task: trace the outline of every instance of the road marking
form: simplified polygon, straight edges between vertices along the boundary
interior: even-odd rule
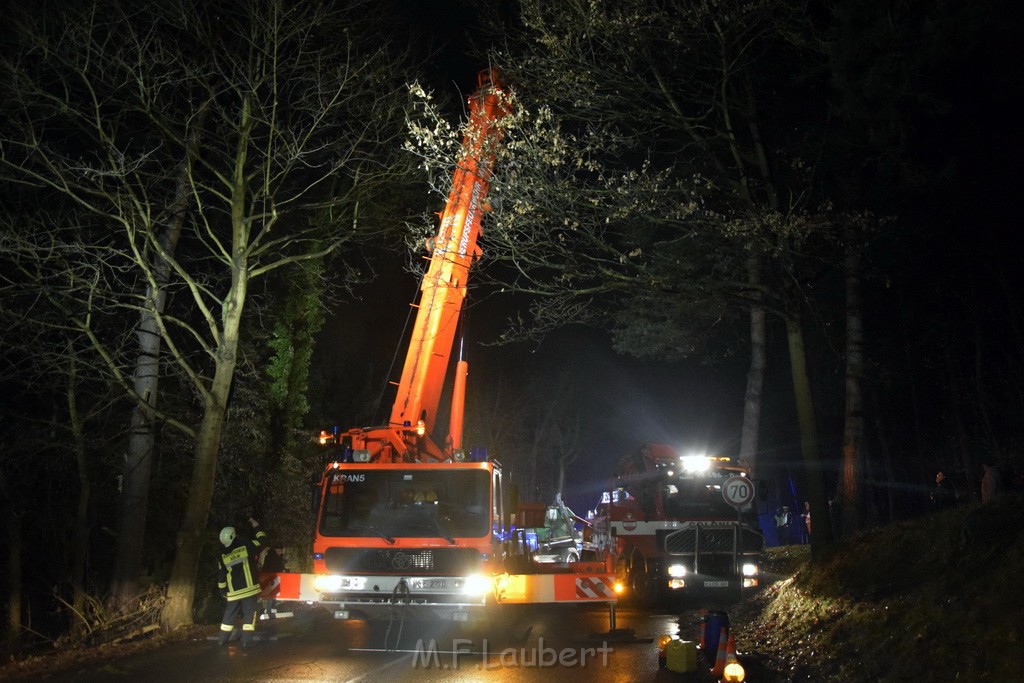
[[[346,683],[356,683],[377,675],[384,671],[393,667],[402,662],[411,658],[412,654],[407,654],[372,671],[348,680]],[[388,652],[385,650],[361,649],[351,648],[350,651],[379,652]]]

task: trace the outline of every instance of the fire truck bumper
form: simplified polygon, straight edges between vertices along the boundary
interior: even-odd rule
[[[493,592],[493,580],[489,577],[473,575],[463,577],[441,576],[413,576],[334,575],[281,573],[276,575],[279,590],[272,597],[279,601],[293,601],[328,608],[339,619],[368,619],[385,618],[394,614],[396,609],[406,610],[408,617],[457,621],[472,621],[483,616],[489,597]]]

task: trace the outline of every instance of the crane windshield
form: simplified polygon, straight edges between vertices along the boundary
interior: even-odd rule
[[[394,538],[417,537],[438,537],[454,543],[457,538],[476,538],[486,536],[491,530],[490,501],[490,474],[485,470],[360,469],[333,474],[327,486],[320,523],[320,534],[330,537],[380,537],[391,543]]]

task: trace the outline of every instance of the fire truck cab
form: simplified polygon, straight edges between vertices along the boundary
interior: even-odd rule
[[[741,598],[745,590],[759,585],[760,561],[765,542],[750,504],[737,507],[722,494],[726,482],[736,477],[746,478],[748,473],[742,462],[726,456],[680,455],[674,448],[661,444],[647,444],[621,461],[613,487],[604,493],[596,509],[591,514],[595,544],[613,558],[618,579],[627,585],[631,594],[641,600],[674,594],[710,596],[728,600]]]

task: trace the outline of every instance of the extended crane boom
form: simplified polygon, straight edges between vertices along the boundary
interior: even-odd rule
[[[439,438],[435,431],[440,402],[464,300],[470,265],[481,254],[477,242],[481,232],[481,220],[489,187],[495,146],[500,136],[499,122],[507,114],[497,71],[491,68],[478,74],[479,89],[469,100],[469,123],[437,235],[429,242],[430,262],[421,285],[421,294],[410,342],[389,423],[385,426],[349,430],[346,440],[359,455],[358,460],[374,462],[408,462],[443,461],[452,458],[461,447],[465,378],[469,367],[461,358],[457,365],[448,438]]]
[[[477,243],[481,230],[481,217],[489,188],[494,145],[500,134],[497,124],[505,114],[500,93],[501,85],[493,69],[479,74],[479,89],[470,102],[469,126],[463,142],[463,154],[453,175],[452,186],[441,219],[438,235],[432,240],[430,263],[422,284],[420,302],[411,340],[391,416],[391,425],[410,426],[422,422],[427,434],[433,434],[438,414],[438,407],[464,299],[470,264],[481,254]],[[448,450],[461,447],[461,425],[452,424],[452,444],[446,444]],[[453,402],[453,421],[461,422],[460,396]],[[458,376],[465,377],[465,361],[459,360]],[[439,453],[431,452],[432,459],[444,459]]]

